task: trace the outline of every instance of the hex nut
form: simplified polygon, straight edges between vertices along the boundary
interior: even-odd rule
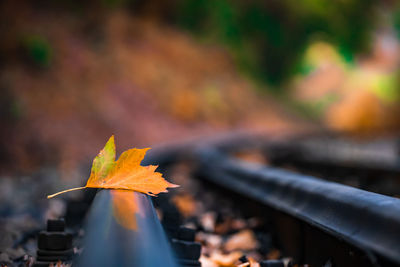
[[[178,259],[198,260],[200,258],[201,252],[201,244],[197,242],[193,242],[174,239],[172,239],[171,242],[172,247],[174,250],[176,254]]]
[[[72,248],[72,234],[64,232],[51,232],[43,231],[39,233],[38,244],[38,248],[42,250],[67,250]]]

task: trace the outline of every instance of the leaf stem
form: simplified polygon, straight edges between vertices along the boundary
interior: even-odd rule
[[[78,187],[76,188],[69,189],[67,190],[61,191],[57,193],[50,195],[47,196],[48,199],[52,198],[60,194],[61,194],[72,191],[84,189],[87,187]]]

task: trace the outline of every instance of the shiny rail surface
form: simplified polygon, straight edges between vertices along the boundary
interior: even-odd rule
[[[122,196],[114,194],[116,190],[102,190],[97,193],[88,215],[85,229],[84,250],[82,254],[77,260],[77,265],[82,267],[93,266],[97,267],[102,266],[112,267],[116,266],[142,266],[157,267],[161,266],[172,267],[177,266],[173,257],[171,249],[154,209],[153,205],[149,197],[140,193],[126,191]]]
[[[381,140],[365,143],[335,138],[324,137],[322,138],[306,138],[271,144],[266,148],[267,154],[270,154],[272,160],[276,162],[292,163],[296,165],[304,166],[304,168],[319,166],[329,168],[336,168],[356,170],[367,172],[372,172],[400,174],[400,142],[397,140]]]
[[[322,264],[316,258],[319,254],[334,255],[335,251],[348,244],[360,251],[358,255],[344,259],[342,263],[336,266],[361,266],[356,264],[363,264],[362,266],[400,266],[400,199],[377,194],[343,185],[318,179],[310,176],[302,175],[281,169],[268,167],[262,165],[246,163],[228,156],[213,148],[202,148],[198,153],[200,164],[197,172],[198,176],[221,187],[253,200],[295,219],[294,228],[298,227],[300,230],[293,234],[291,242],[297,245],[301,251],[292,251],[295,255],[300,253],[301,261],[307,263]],[[308,230],[309,226],[323,232],[330,237],[327,238]],[[324,240],[329,240],[334,245],[322,250]],[[287,232],[291,231],[290,227],[283,230]],[[260,210],[261,214],[268,211]],[[343,252],[341,258],[348,252]]]

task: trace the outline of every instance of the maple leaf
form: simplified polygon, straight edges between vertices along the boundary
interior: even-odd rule
[[[167,188],[179,187],[177,185],[170,183],[163,178],[161,173],[155,171],[158,166],[151,165],[147,166],[141,166],[140,164],[149,148],[141,149],[130,149],[122,153],[117,161],[115,161],[115,156],[116,152],[114,140],[114,136],[111,136],[104,147],[99,153],[93,161],[91,173],[86,185],[83,187],[79,187],[66,190],[50,195],[46,198],[51,198],[63,193],[87,188],[121,189],[135,191],[150,195],[155,195],[162,192],[167,192]]]

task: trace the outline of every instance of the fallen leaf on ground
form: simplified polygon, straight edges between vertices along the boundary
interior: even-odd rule
[[[205,253],[210,253],[216,250],[216,249],[220,249],[222,242],[223,241],[221,236],[219,235],[211,234],[203,232],[197,232],[196,235],[195,240],[203,245],[202,248],[202,252]]]
[[[116,150],[115,149],[114,136],[111,136],[105,146],[96,157],[93,162],[90,176],[87,182],[86,186],[65,190],[52,195],[48,195],[48,199],[66,192],[88,188],[121,189],[135,191],[150,195],[155,195],[162,192],[167,192],[167,188],[179,187],[179,186],[168,182],[163,178],[161,173],[155,171],[158,166],[151,165],[149,166],[141,166],[140,164],[149,148],[141,149],[130,149],[122,153],[116,162],[115,159]]]
[[[64,263],[60,261],[59,260],[56,264],[52,263],[48,266],[53,267],[70,267],[71,265],[67,263]]]
[[[198,260],[201,262],[201,266],[204,267],[218,267],[220,266],[209,258],[204,255],[201,255],[200,259]]]
[[[233,220],[232,220],[231,224],[231,228],[234,230],[241,230],[245,228],[246,228],[247,224],[247,222],[243,219],[235,219]]]
[[[238,260],[243,254],[242,253],[238,251],[235,251],[228,254],[223,254],[219,252],[213,252],[210,257],[211,260],[219,266],[228,267],[235,266],[235,264]]]
[[[208,212],[204,214],[203,214],[200,219],[200,223],[205,230],[211,232],[213,232],[215,228],[216,220],[216,213],[214,212]]]
[[[250,263],[250,267],[260,267],[260,265],[256,260],[251,257],[248,257]]]
[[[243,230],[233,235],[228,239],[224,245],[225,251],[242,250],[251,250],[256,249],[259,245],[257,240],[252,230]]]
[[[188,194],[184,194],[182,195],[176,195],[172,197],[172,201],[184,217],[189,217],[194,215],[196,211],[196,204],[193,198]]]

